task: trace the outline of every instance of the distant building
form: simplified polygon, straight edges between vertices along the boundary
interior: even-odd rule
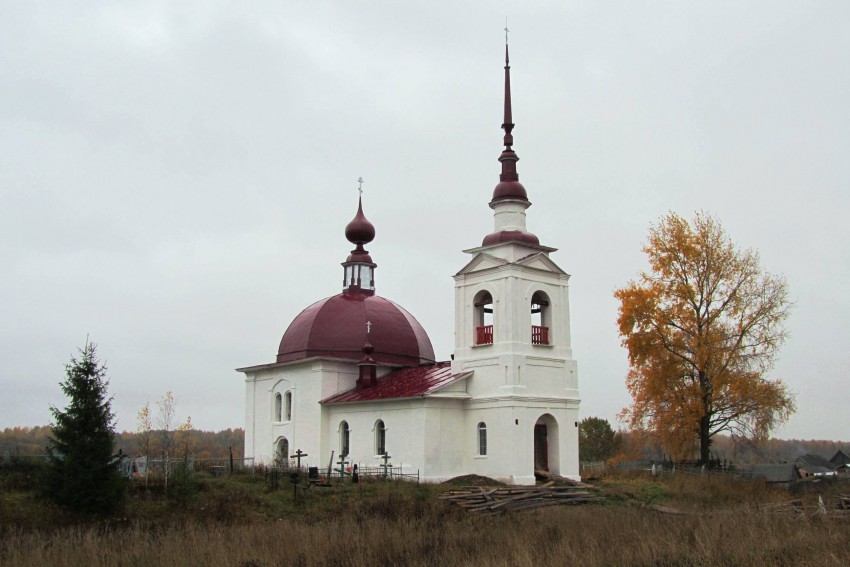
[[[836,475],[836,466],[826,459],[818,455],[810,454],[806,454],[797,458],[795,463],[802,478],[813,477],[827,477]]]
[[[844,473],[850,470],[850,458],[847,454],[840,450],[830,459],[830,463],[835,466],[837,471],[840,473]]]
[[[800,479],[800,475],[796,466],[794,463],[772,463],[768,464],[758,464],[743,466],[739,470],[743,477],[758,480],[762,480],[770,484],[788,486],[793,482]]]
[[[433,482],[472,472],[517,484],[534,484],[536,470],[579,479],[578,445],[579,397],[576,362],[571,355],[569,276],[549,258],[556,249],[543,245],[526,227],[526,211],[531,204],[515,170],[518,158],[513,149],[510,68],[506,50],[504,124],[504,149],[500,155],[501,175],[488,206],[494,211],[494,229],[480,244],[465,251],[472,257],[455,276],[455,348],[452,361],[436,362],[430,339],[418,321],[401,306],[376,294],[374,261],[364,247],[375,238],[375,228],[365,217],[361,204],[344,233],[355,248],[343,263],[343,292],[314,303],[296,316],[282,337],[275,362],[237,369],[245,375],[245,456],[269,463],[275,458],[288,461],[297,449],[309,455],[301,462],[326,467],[332,452],[362,466],[378,466],[387,454],[392,463]]]

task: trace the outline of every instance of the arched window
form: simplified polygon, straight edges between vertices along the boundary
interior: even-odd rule
[[[282,397],[280,393],[276,393],[274,400],[274,421],[278,422],[282,421]]]
[[[383,455],[386,451],[386,428],[384,423],[382,420],[378,420],[375,425],[375,451],[377,455]]]
[[[339,428],[340,436],[340,455],[343,457],[349,455],[350,451],[350,429],[347,421],[342,421]]]
[[[531,302],[531,318],[532,324],[531,328],[532,344],[541,345],[546,345],[550,344],[549,333],[550,328],[549,299],[545,293],[538,291],[533,294]]]
[[[474,319],[473,323],[475,328],[475,345],[493,344],[493,300],[491,294],[487,291],[481,291],[475,296],[474,305]]]
[[[285,421],[290,421],[292,418],[292,392],[288,391],[285,395]]]
[[[478,424],[478,454],[481,456],[487,456],[487,432],[486,425],[483,421]]]

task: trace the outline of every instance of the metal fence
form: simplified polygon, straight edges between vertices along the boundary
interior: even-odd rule
[[[255,474],[255,463],[253,458],[214,458],[200,459],[191,457],[183,459],[175,458],[168,458],[152,459],[143,456],[134,458],[124,457],[121,462],[122,472],[130,478],[146,478],[150,476],[169,477],[184,467],[193,472],[207,472],[217,476],[239,473]]]
[[[313,466],[309,467],[288,466],[282,464],[268,466],[258,465],[257,471],[265,476],[268,487],[272,490],[276,490],[285,485],[294,484],[301,484],[330,485],[335,483],[352,482],[355,470],[353,465],[328,469]],[[358,464],[356,472],[360,479],[372,478],[393,480],[420,481],[420,471],[412,472],[404,472],[403,467],[390,465],[368,466],[363,467]]]

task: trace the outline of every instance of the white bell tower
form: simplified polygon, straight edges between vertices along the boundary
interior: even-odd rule
[[[488,471],[517,484],[534,484],[536,470],[578,479],[578,410],[580,401],[577,380],[577,365],[571,350],[569,306],[569,276],[548,257],[557,249],[540,245],[538,238],[526,230],[526,211],[531,205],[516,172],[517,155],[513,150],[509,57],[506,45],[504,131],[504,149],[500,157],[502,171],[489,206],[494,210],[494,232],[486,236],[480,246],[466,250],[473,259],[455,275],[455,349],[452,366],[453,373],[473,370],[473,376],[468,382],[468,431],[484,425],[488,433]]]

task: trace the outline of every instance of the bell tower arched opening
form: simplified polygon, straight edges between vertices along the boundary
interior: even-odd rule
[[[493,344],[493,332],[493,301],[492,296],[489,291],[484,290],[476,294],[474,301],[475,345]]]
[[[533,294],[531,301],[531,330],[532,344],[539,345],[546,345],[550,344],[550,335],[551,321],[550,304],[548,296],[544,292],[538,291]]]

